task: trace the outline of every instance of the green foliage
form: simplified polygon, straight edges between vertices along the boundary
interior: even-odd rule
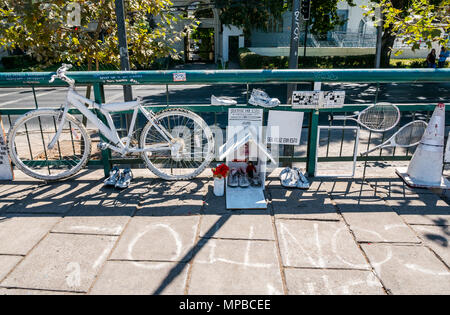
[[[343,0],[312,0],[311,3],[311,32],[316,35],[321,36],[325,36],[328,32],[333,30],[337,26],[345,25],[346,21],[340,18],[337,13],[338,3]],[[346,2],[351,6],[355,6],[353,0],[347,0]]]
[[[191,33],[191,37],[196,44],[198,45],[199,49],[199,56],[204,60],[209,60],[210,58],[210,52],[211,48],[214,44],[214,29],[202,28],[197,28]]]
[[[396,68],[426,68],[427,66],[426,59],[424,58],[411,58],[409,59],[391,59],[390,62],[390,66]],[[446,67],[448,67],[450,63],[447,60],[446,65]]]
[[[318,68],[322,69],[343,68],[373,68],[374,65],[375,55],[369,54],[370,55],[347,56],[313,56],[299,57],[299,67],[303,69],[308,68],[313,69]],[[288,62],[289,58],[285,56],[263,56],[250,51],[242,51],[240,54],[240,66],[244,69],[288,69]]]
[[[119,65],[119,57],[117,29],[114,0],[100,0],[96,1],[80,0],[51,0],[41,1],[19,0],[15,1],[5,0],[0,0],[0,46],[9,49],[20,48],[39,62],[41,68],[56,63],[67,62],[77,65],[96,63]],[[154,59],[170,56],[178,59],[178,53],[174,48],[174,44],[183,38],[185,31],[179,30],[174,26],[183,19],[167,12],[172,2],[168,0],[126,0],[125,5],[127,14],[126,21],[126,28],[130,53],[130,60],[132,68],[150,64]],[[68,18],[74,8],[79,8],[79,26],[73,27]],[[157,17],[157,22],[151,23],[150,16]],[[191,19],[188,24],[188,28],[193,26]]]
[[[402,42],[411,46],[413,51],[420,48],[420,43],[426,43],[430,50],[433,42],[439,42],[441,45],[448,46],[448,39],[447,35],[450,31],[450,0],[372,0],[373,3],[369,6],[363,6],[366,11],[366,15],[371,17],[376,21],[376,10],[382,11],[384,29],[392,33],[392,35],[402,40]],[[403,51],[399,50],[394,54],[398,55]]]
[[[221,22],[225,25],[232,25],[243,28],[246,37],[250,36],[252,28],[257,28],[263,30],[267,30],[271,18],[280,19],[283,12],[287,10],[288,7],[285,0],[214,0],[214,5],[218,8]]]

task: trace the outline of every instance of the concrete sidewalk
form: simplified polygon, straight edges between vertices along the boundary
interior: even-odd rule
[[[349,180],[339,179],[314,180],[309,191],[289,190],[281,188],[276,171],[268,178],[266,191],[270,209],[266,211],[226,211],[224,197],[215,197],[212,192],[212,179],[208,170],[203,177],[183,182],[167,182],[156,178],[147,170],[134,170],[136,178],[129,189],[120,192],[102,187],[103,170],[85,170],[72,180],[46,185],[16,173],[16,181],[0,185],[0,294],[307,294],[450,294],[450,208],[447,200],[428,190],[409,189],[389,170],[375,177]]]

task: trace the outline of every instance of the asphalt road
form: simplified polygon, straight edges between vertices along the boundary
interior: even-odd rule
[[[345,104],[358,104],[373,103],[378,95],[378,101],[385,101],[395,103],[426,103],[449,102],[450,83],[384,84],[380,85],[378,94],[376,84],[333,84],[322,84],[322,90],[345,90],[346,94]],[[133,87],[133,97],[141,96],[147,104],[194,104],[209,104],[211,95],[226,96],[236,99],[240,105],[246,103],[247,86],[242,84],[224,84],[222,85],[198,85],[168,86],[168,95],[166,95],[166,86],[139,86]],[[35,102],[31,88],[0,88],[0,108],[35,108]],[[59,107],[65,101],[66,88],[36,88],[36,96],[39,107]],[[270,84],[261,85],[249,85],[250,92],[253,88],[263,88],[270,96],[279,98],[282,103],[286,103],[286,85]],[[106,86],[105,93],[107,102],[117,102],[123,100],[123,91],[121,86]],[[305,84],[299,84],[297,90],[310,90],[309,86]],[[84,95],[85,87],[80,87],[79,91]]]

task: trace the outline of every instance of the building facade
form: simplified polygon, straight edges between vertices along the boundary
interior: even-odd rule
[[[221,24],[219,17],[219,11],[214,6],[211,0],[173,0],[173,9],[179,13],[194,17],[200,21],[198,29],[186,37],[183,43],[178,44],[178,50],[183,53],[185,61],[227,62],[237,57],[239,48],[244,47],[244,43],[250,43],[247,48],[256,53],[269,56],[289,56],[292,12],[285,12],[280,20],[269,21],[269,29],[265,31],[256,28],[252,30],[250,39],[245,39],[242,29],[235,26]],[[308,32],[306,55],[311,56],[337,56],[375,54],[376,38],[376,28],[372,20],[364,16],[364,10],[361,6],[369,4],[370,0],[354,0],[355,6],[351,6],[345,1],[339,1],[337,14],[347,21],[344,25],[336,27],[324,37],[320,38]],[[414,52],[407,46],[402,44],[400,39],[395,42],[394,49],[402,49],[403,53],[397,57],[392,54],[392,58],[425,58],[428,53],[428,49],[424,44],[420,50]],[[300,37],[299,54],[303,55],[304,33],[304,28]]]

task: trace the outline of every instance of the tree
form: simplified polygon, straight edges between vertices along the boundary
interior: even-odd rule
[[[114,0],[100,0],[96,1],[80,0],[18,0],[14,1],[6,0],[0,0],[0,46],[10,49],[18,48],[33,56],[38,61],[41,68],[55,63],[68,62],[79,65],[87,64],[89,70],[94,61],[98,70],[99,63],[119,65],[119,54],[116,19],[114,7]],[[146,66],[156,59],[168,56],[178,58],[179,54],[174,47],[175,43],[181,40],[186,33],[187,29],[194,25],[192,20],[185,21],[181,16],[176,16],[169,11],[171,3],[169,0],[127,0],[125,4],[127,13],[126,26],[129,43],[131,68]],[[176,28],[177,23],[186,23],[186,28],[181,30]],[[76,19],[78,25],[73,25],[68,17]]]
[[[404,43],[410,45],[413,51],[420,48],[420,43],[426,43],[430,49],[433,42],[438,42],[442,45],[447,45],[448,41],[447,35],[450,30],[450,0],[380,0],[368,6],[363,8],[367,9],[366,15],[371,17],[376,23],[380,23],[375,14],[376,10],[380,10],[383,17],[382,21],[384,30],[382,38],[381,63],[381,67],[389,67],[392,52],[398,55],[402,50],[393,51],[393,46],[396,39],[400,39]]]
[[[246,39],[251,37],[251,29],[258,29],[267,31],[270,19],[281,19],[283,13],[292,9],[292,0],[214,0],[214,4],[220,11],[220,19],[223,24],[228,25],[234,25],[238,27],[242,27]],[[311,29],[312,33],[321,36],[325,35],[329,31],[333,30],[337,25],[343,25],[346,21],[341,19],[337,13],[337,5],[340,0],[312,0],[311,5]],[[349,5],[354,6],[353,0],[348,0]]]
[[[288,9],[287,3],[283,0],[214,0],[214,5],[219,11],[220,21],[225,25],[233,25],[242,28],[247,42],[250,38],[252,29],[257,28],[264,30],[267,30],[270,18],[281,19],[282,13]]]

